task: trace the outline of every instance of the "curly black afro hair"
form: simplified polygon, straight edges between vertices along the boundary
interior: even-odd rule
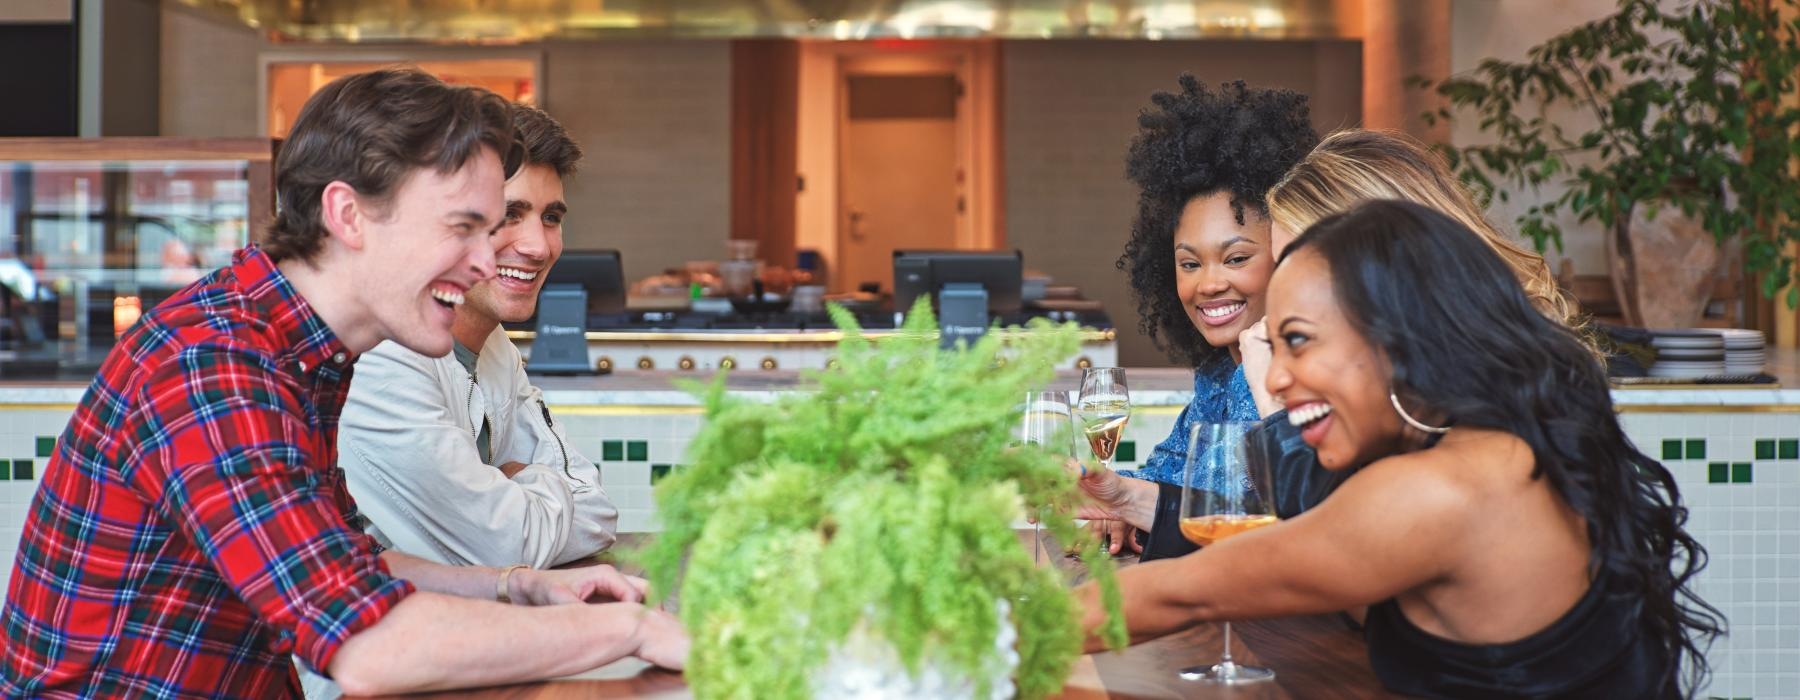
[[[1183,207],[1195,197],[1228,191],[1238,223],[1243,224],[1246,208],[1266,218],[1266,192],[1320,140],[1310,123],[1306,96],[1287,90],[1249,89],[1242,80],[1223,84],[1214,92],[1188,73],[1179,77],[1180,93],[1157,92],[1152,97],[1152,105],[1139,113],[1139,129],[1128,154],[1126,174],[1141,190],[1130,239],[1116,267],[1127,272],[1140,317],[1139,328],[1174,360],[1187,362],[1197,368],[1229,359],[1228,349],[1208,345],[1182,308],[1176,289],[1173,237]]]

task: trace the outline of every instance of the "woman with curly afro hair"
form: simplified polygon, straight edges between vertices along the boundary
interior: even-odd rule
[[[1102,504],[1136,503],[1142,512],[1089,512],[1113,530],[1114,553],[1132,539],[1126,522],[1147,523],[1158,488],[1153,482],[1174,487],[1179,481],[1192,426],[1199,422],[1260,419],[1240,361],[1239,334],[1263,318],[1264,291],[1276,261],[1265,194],[1320,141],[1310,123],[1307,97],[1287,90],[1255,89],[1238,80],[1211,89],[1190,75],[1182,75],[1178,92],[1157,92],[1138,118],[1139,130],[1130,147],[1125,174],[1140,188],[1137,211],[1119,268],[1126,271],[1140,317],[1140,327],[1163,351],[1195,369],[1194,399],[1182,411],[1170,436],[1156,446],[1139,470],[1117,472],[1127,480],[1095,472],[1081,483]]]

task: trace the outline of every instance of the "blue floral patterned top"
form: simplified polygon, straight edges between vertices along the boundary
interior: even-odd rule
[[[1193,425],[1202,422],[1237,421],[1259,421],[1259,415],[1241,365],[1229,362],[1220,362],[1212,368],[1196,369],[1193,399],[1181,412],[1170,435],[1155,447],[1139,469],[1117,471],[1123,476],[1176,485],[1180,485]]]

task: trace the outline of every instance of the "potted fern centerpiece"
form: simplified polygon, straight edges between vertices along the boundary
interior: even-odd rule
[[[655,493],[663,530],[639,555],[657,596],[677,595],[680,615],[694,639],[686,678],[697,696],[756,699],[821,697],[852,692],[869,697],[1043,697],[1061,688],[1082,643],[1073,599],[1057,569],[1037,567],[1011,528],[1026,504],[1068,503],[1073,482],[1058,458],[1012,441],[1023,393],[1050,380],[1053,364],[1078,349],[1076,328],[1036,321],[1023,332],[991,333],[972,345],[940,351],[930,308],[921,303],[897,334],[873,345],[844,310],[832,307],[832,319],[846,332],[833,369],[811,375],[817,386],[767,403],[731,397],[718,380],[702,390],[707,420],[690,447],[690,465],[661,481]],[[1106,635],[1118,647],[1126,640],[1110,562],[1062,509],[1051,509],[1042,524],[1063,542],[1079,542],[1113,612]]]

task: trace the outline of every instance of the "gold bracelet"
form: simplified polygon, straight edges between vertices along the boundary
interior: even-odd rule
[[[510,594],[509,582],[511,576],[515,570],[528,567],[524,564],[513,564],[502,569],[499,575],[497,584],[496,599],[498,602],[510,604],[512,602]]]

